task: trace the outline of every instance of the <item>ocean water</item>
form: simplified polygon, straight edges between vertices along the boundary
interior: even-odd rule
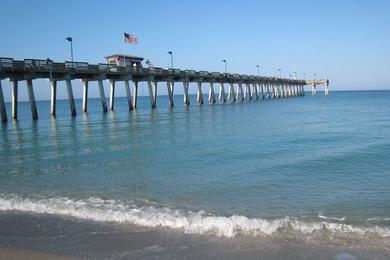
[[[231,238],[239,236],[284,236],[306,238],[324,234],[355,239],[370,237],[377,240],[390,239],[390,91],[357,91],[353,92],[332,92],[327,97],[320,93],[314,97],[310,96],[230,104],[196,105],[193,95],[189,107],[182,106],[182,96],[176,96],[175,109],[168,108],[167,96],[159,96],[157,109],[150,109],[148,97],[140,97],[138,111],[128,112],[125,98],[116,98],[116,111],[103,114],[98,98],[89,100],[89,113],[81,113],[81,100],[76,101],[78,116],[71,119],[67,100],[58,101],[56,120],[49,116],[49,101],[38,101],[39,120],[33,122],[27,101],[19,105],[19,122],[10,121],[0,126],[0,211],[16,211],[28,214],[50,214],[103,222],[114,222],[151,227],[164,227],[187,233],[206,234]],[[9,103],[6,111],[11,112]]]

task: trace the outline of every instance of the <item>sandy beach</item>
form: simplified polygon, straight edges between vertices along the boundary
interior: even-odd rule
[[[365,241],[364,243],[351,240],[347,244],[344,239],[342,244],[337,241],[316,242],[282,238],[247,237],[223,238],[212,235],[191,235],[170,229],[157,229],[143,228],[126,224],[99,223],[58,216],[21,214],[17,212],[3,212],[0,216],[0,259],[290,259],[335,259],[339,260],[362,259],[390,259],[390,249],[388,241],[382,241],[381,243]]]

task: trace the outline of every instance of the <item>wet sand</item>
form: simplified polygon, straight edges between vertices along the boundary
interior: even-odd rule
[[[298,240],[294,238],[281,238],[247,237],[223,238],[212,235],[195,235],[169,229],[156,229],[139,227],[127,224],[107,223],[100,223],[58,216],[18,213],[20,212],[0,212],[0,259],[285,259],[289,260],[302,259],[336,259],[341,260],[364,259],[390,259],[390,245],[387,240],[380,243],[374,242],[370,239],[358,242],[353,240],[341,242],[337,240],[328,240],[322,244],[318,242]]]

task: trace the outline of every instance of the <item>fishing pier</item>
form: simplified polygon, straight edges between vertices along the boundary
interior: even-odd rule
[[[83,84],[82,112],[88,112],[88,90],[90,82],[97,82],[101,100],[102,112],[114,111],[115,103],[115,88],[117,82],[124,82],[126,91],[129,111],[137,109],[138,86],[139,82],[147,82],[151,107],[156,108],[158,82],[163,84],[167,87],[169,108],[174,106],[174,91],[175,83],[181,83],[184,89],[184,105],[190,105],[189,90],[190,83],[197,83],[197,102],[200,106],[206,102],[201,86],[208,85],[208,100],[209,104],[232,102],[242,102],[265,99],[272,99],[305,96],[304,86],[308,85],[312,86],[312,95],[316,95],[318,86],[324,86],[324,94],[328,94],[329,80],[304,80],[237,74],[176,69],[144,68],[135,64],[131,66],[108,63],[90,64],[83,62],[54,62],[50,60],[29,59],[21,60],[15,60],[11,58],[0,58],[0,111],[2,123],[8,121],[1,80],[8,79],[12,86],[12,119],[18,120],[18,83],[25,80],[27,84],[27,90],[31,108],[32,118],[37,120],[38,114],[35,100],[33,84],[33,79],[46,79],[50,82],[51,92],[51,103],[50,114],[56,116],[57,82],[65,80],[71,116],[77,115],[72,86],[72,80],[81,80]],[[109,101],[108,108],[103,84],[108,81],[110,85]],[[215,84],[218,88],[218,97],[215,92]]]

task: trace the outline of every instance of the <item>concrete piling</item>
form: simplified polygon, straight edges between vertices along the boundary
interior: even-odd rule
[[[39,119],[38,118],[38,116],[36,104],[33,87],[33,84],[32,79],[28,79],[27,81],[26,79],[27,85],[28,95],[30,103],[31,111],[33,120]]]
[[[115,94],[115,82],[116,84],[115,80],[110,80],[110,98],[109,109],[110,111],[114,111]]]
[[[1,79],[0,82],[0,110],[1,118],[2,122],[7,122],[8,120],[6,110],[4,99],[4,97],[3,93]]]
[[[133,81],[133,94],[132,107],[134,111],[137,107],[138,93],[138,81],[134,80]]]
[[[57,89],[57,81],[55,80],[51,80],[51,109],[50,113],[52,116],[56,116],[56,105]]]
[[[226,102],[226,96],[223,83],[221,82],[220,81],[219,96],[219,102],[224,103]]]
[[[129,84],[129,80],[125,80],[124,83],[125,83],[125,87],[127,99],[129,111],[132,111],[133,109],[132,103],[132,99],[131,92]]]
[[[12,118],[16,120],[17,120],[18,114],[18,81],[16,80],[12,80]]]
[[[214,90],[213,83],[214,82],[210,82],[209,97],[208,99],[210,104],[214,104],[216,103]]]
[[[168,99],[168,103],[169,107],[174,107],[174,81],[167,81],[167,85]]]
[[[233,102],[237,101],[236,100],[236,97],[234,88],[234,84],[233,83],[229,83],[228,97],[228,101]]]
[[[198,81],[200,82],[197,82],[198,91],[197,94],[197,103],[199,104],[203,104],[204,102],[203,98],[202,87],[201,89],[202,82]]]
[[[88,98],[88,82],[89,81],[85,80],[83,82],[83,93],[82,108],[82,112],[87,112]]]
[[[101,100],[102,110],[104,113],[108,111],[107,110],[106,99],[104,90],[103,83],[102,79],[99,79],[98,82],[100,96]]]
[[[72,117],[76,116],[76,111],[74,99],[72,87],[71,80],[69,79],[67,79],[66,82],[68,96],[70,108]]]
[[[189,90],[189,81],[187,80],[183,82],[184,90],[184,103],[186,106],[190,105]]]

